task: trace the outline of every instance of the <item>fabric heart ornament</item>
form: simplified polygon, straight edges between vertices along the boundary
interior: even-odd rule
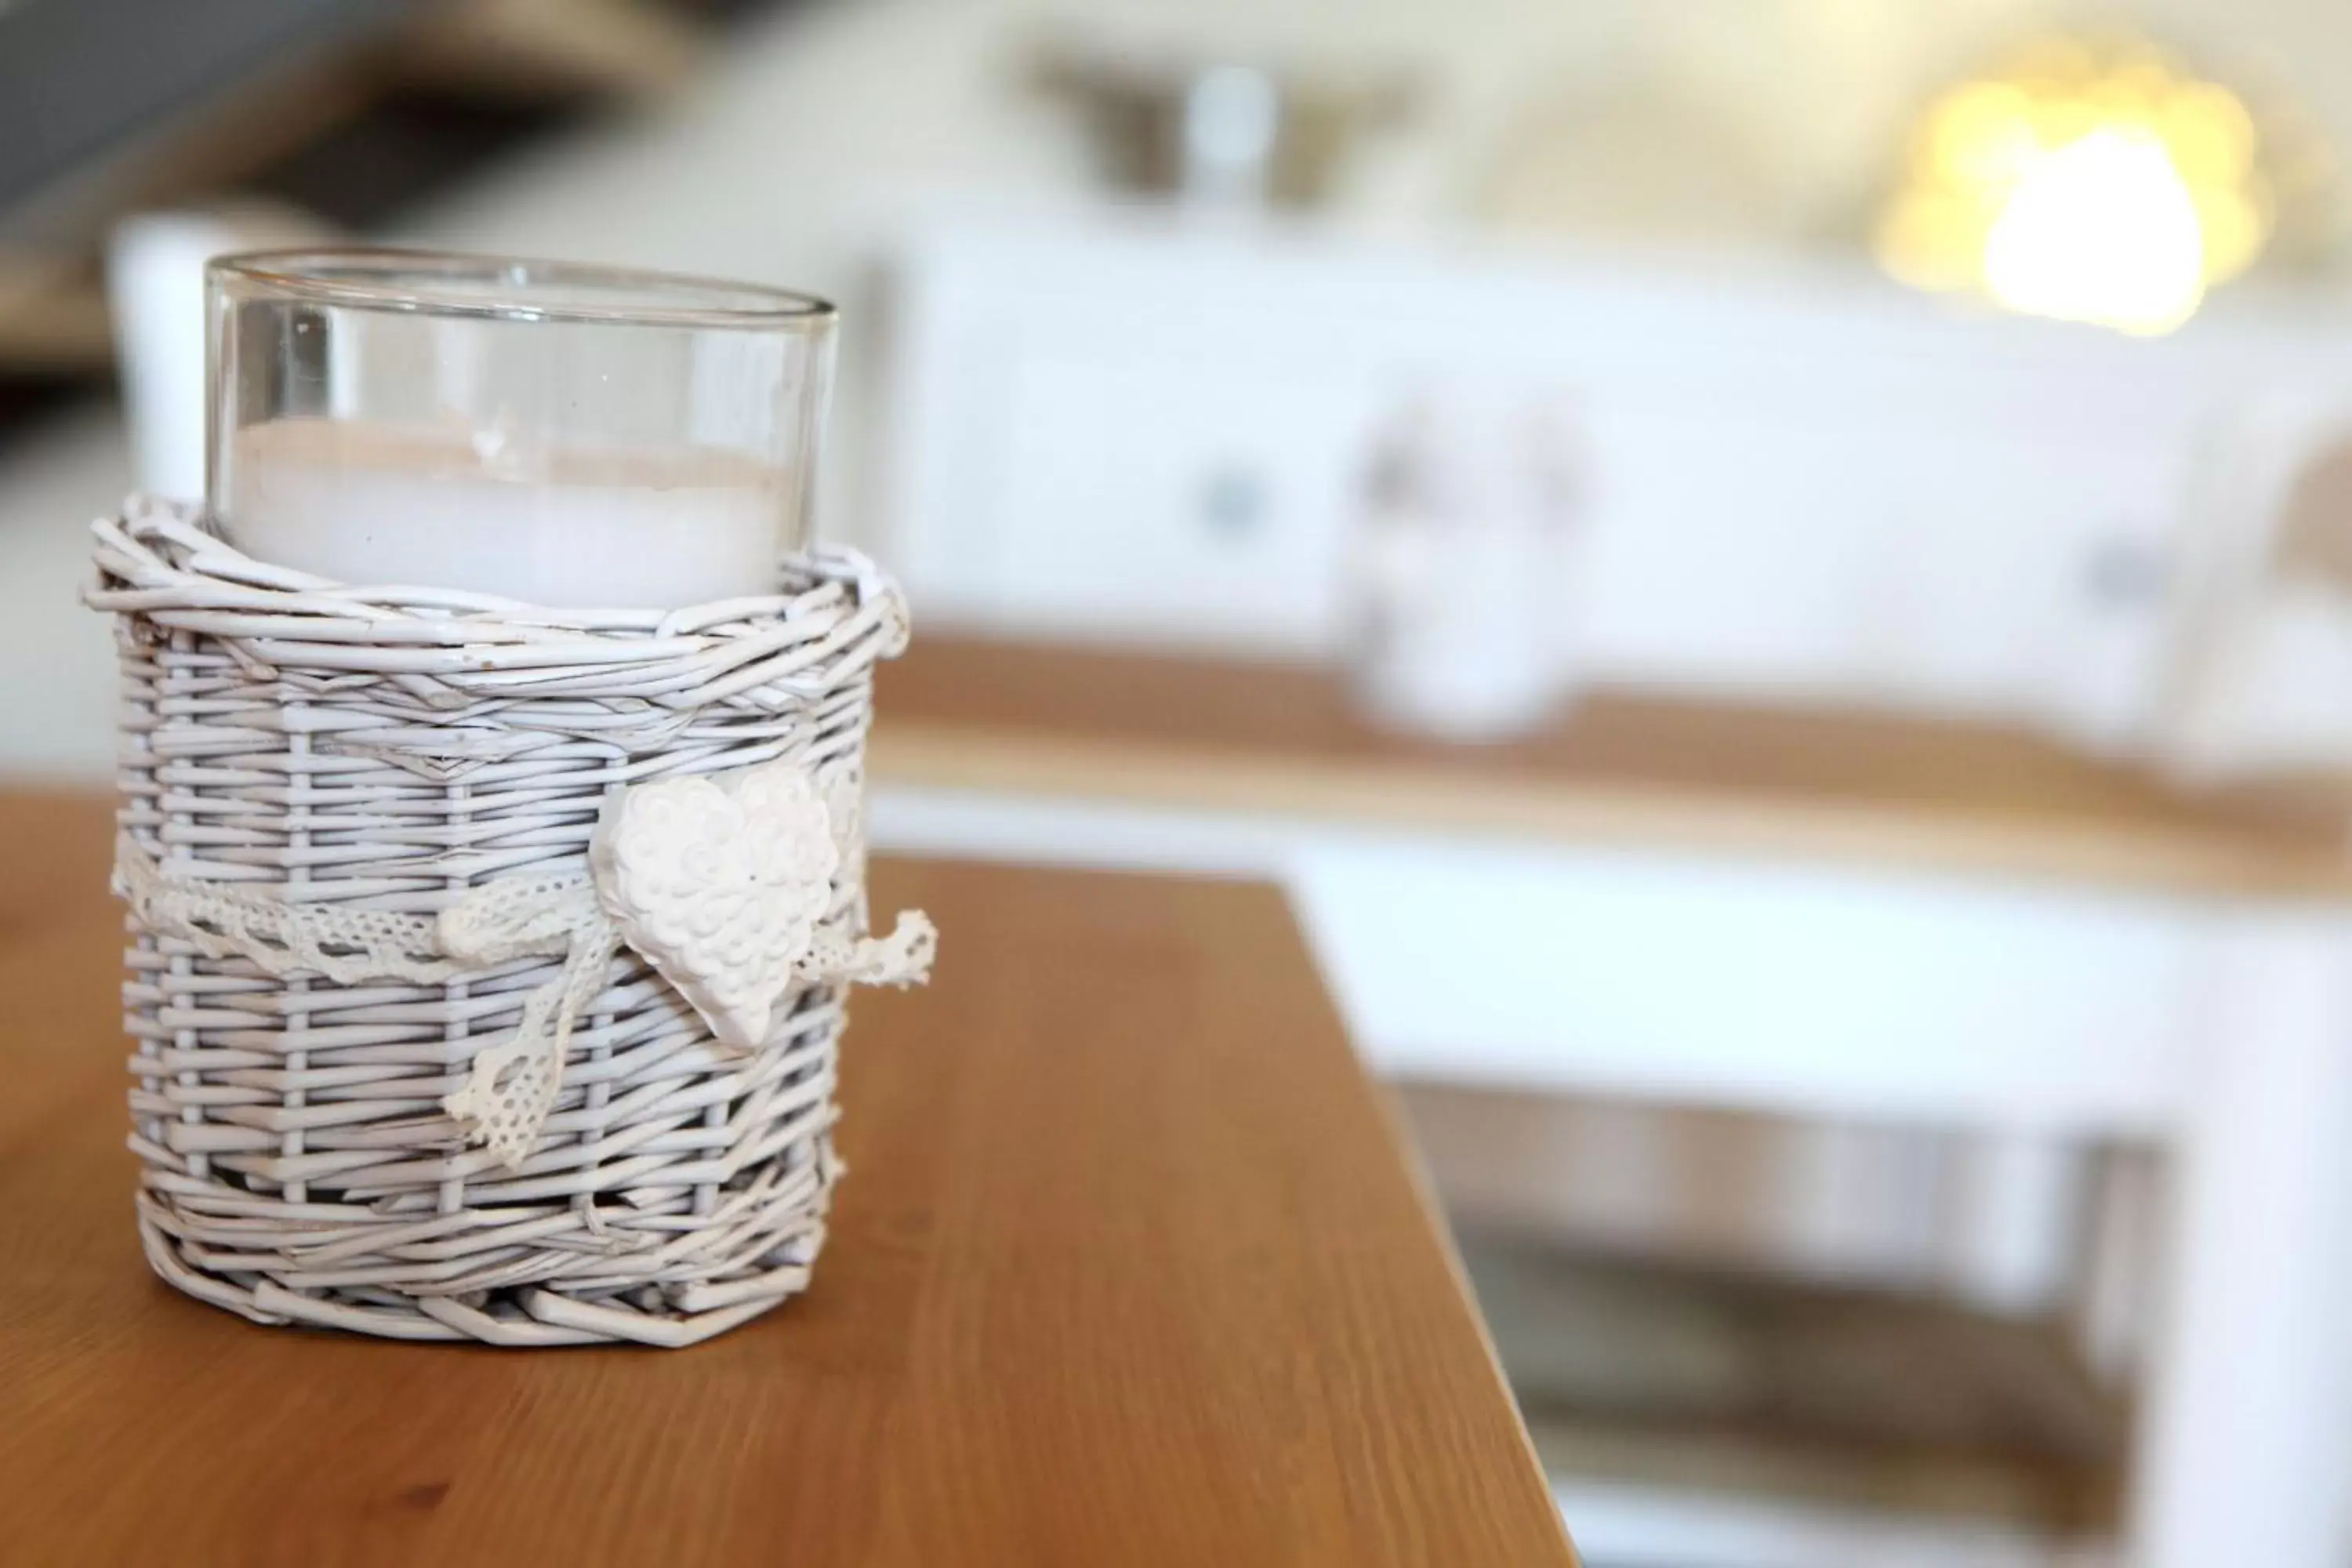
[[[830,906],[841,855],[823,796],[806,768],[779,761],[730,773],[670,779],[628,787],[608,800],[589,849],[597,898],[622,937],[696,1008],[721,1044],[746,1051],[762,1044]]]

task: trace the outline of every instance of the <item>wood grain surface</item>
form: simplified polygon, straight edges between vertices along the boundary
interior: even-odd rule
[[[877,906],[927,905],[947,935],[932,988],[860,1000],[847,1042],[842,1146],[850,1167],[813,1291],[766,1320],[698,1349],[521,1352],[398,1344],[254,1326],[177,1295],[147,1274],[132,1233],[114,979],[119,919],[103,891],[110,827],[100,801],[0,795],[0,1560],[22,1563],[1050,1565],[1570,1563],[1573,1559],[1459,1278],[1377,1095],[1355,1064],[1279,898],[1258,887],[926,864],[877,866]]]
[[[2352,865],[2343,852],[2347,792],[2341,781],[2307,780],[2226,793],[2189,793],[2142,769],[2086,755],[2021,729],[1855,711],[1805,710],[1596,692],[1543,732],[1505,744],[1456,746],[1385,733],[1360,719],[1339,675],[1317,668],[927,635],[882,674],[872,772],[887,783],[1460,832],[1464,831],[2110,883],[2196,893],[2352,896]]]

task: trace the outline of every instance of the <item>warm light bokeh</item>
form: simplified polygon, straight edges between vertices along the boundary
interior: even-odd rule
[[[2210,287],[2242,273],[2260,253],[2272,226],[2270,193],[2259,167],[2257,130],[2244,104],[2225,87],[2188,77],[2146,47],[2104,56],[2063,38],[2025,51],[2001,74],[1950,89],[1923,115],[1908,163],[1877,227],[1876,252],[1890,273],[1923,289],[1977,291],[2012,310],[2148,334],[2168,331],[2193,315]]]

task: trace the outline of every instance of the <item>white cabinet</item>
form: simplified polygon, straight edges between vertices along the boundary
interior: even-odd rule
[[[1205,353],[1165,332],[1118,333],[1107,320],[1083,335],[1058,322],[1030,338],[1010,369],[1002,530],[985,572],[990,605],[1066,632],[1231,641],[1313,652],[1338,636],[1339,578],[1333,566],[1356,520],[1358,472],[1378,405],[1362,383],[1258,345],[1226,344],[1224,353]],[[1131,353],[1104,353],[1102,344],[1124,334]]]
[[[2194,973],[2215,921],[2194,904],[2076,889],[1652,852],[1303,834],[1284,876],[1353,1037],[1379,1069],[1398,1076],[1798,1114],[2093,1135],[2161,1136],[2176,1122]]]
[[[1107,221],[1086,228],[931,229],[902,246],[884,471],[886,545],[928,617],[1011,630],[1315,655],[1337,651],[1346,630],[1340,583],[1379,430],[1412,399],[1454,388],[1565,405],[1581,445],[1584,556],[1569,616],[1583,667],[1605,679],[2041,719],[2095,735],[2128,729],[2150,700],[2168,629],[2163,579],[2216,424],[2255,392],[2352,384],[2352,333],[2207,319],[2160,342],[2019,320],[1958,316],[1853,268],[1699,273],[1619,259],[1520,260]]]

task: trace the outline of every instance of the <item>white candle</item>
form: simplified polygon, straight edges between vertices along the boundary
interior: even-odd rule
[[[787,507],[786,477],[741,455],[707,448],[646,451],[583,448],[523,449],[448,430],[364,421],[279,418],[234,433],[235,485],[224,500],[226,531],[239,549],[258,559],[358,584],[457,587],[558,607],[677,607],[773,590]]]

